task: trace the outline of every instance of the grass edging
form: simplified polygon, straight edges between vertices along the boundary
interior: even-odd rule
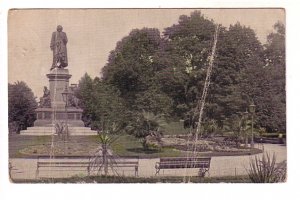
[[[173,176],[165,177],[151,177],[147,178],[141,177],[133,177],[111,176],[87,176],[83,177],[76,176],[68,178],[53,178],[31,179],[15,179],[11,181],[14,183],[183,183],[183,177],[171,177]],[[245,175],[246,176],[235,176],[213,177],[206,177],[202,178],[198,177],[191,177],[189,183],[250,183],[249,177]]]

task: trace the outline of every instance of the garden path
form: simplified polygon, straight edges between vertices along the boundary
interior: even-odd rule
[[[252,156],[222,156],[218,157],[212,157],[210,171],[209,176],[214,177],[225,176],[246,175],[247,173],[246,169],[249,165],[249,161]],[[12,177],[16,179],[35,179],[37,162],[37,159],[23,158],[14,158],[9,160],[13,166],[12,173]],[[155,175],[155,163],[159,161],[159,159],[139,159],[139,177],[150,177]],[[280,162],[287,159],[287,151],[286,146],[274,144],[264,144],[264,151],[270,153],[271,156],[273,152],[276,154],[277,162]],[[159,176],[182,176],[186,173],[186,176],[193,176],[197,174],[198,170],[196,169],[175,169],[170,170],[161,170]],[[71,171],[63,171],[44,172],[43,176],[48,177],[67,177],[75,175],[84,176],[88,173],[75,171],[69,170]],[[134,175],[134,171],[126,169],[119,169],[119,174],[130,175]],[[86,160],[85,158],[80,160]]]

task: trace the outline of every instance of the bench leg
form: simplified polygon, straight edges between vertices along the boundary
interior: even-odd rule
[[[36,179],[40,178],[39,177],[39,168],[37,166],[36,175]]]
[[[155,176],[159,174],[160,168],[156,168],[156,171]]]
[[[208,172],[208,169],[200,168],[198,174],[200,177],[205,177],[206,172]]]
[[[88,176],[90,176],[90,167],[88,165],[87,170],[88,172]]]
[[[138,166],[135,166],[135,176],[138,177]]]

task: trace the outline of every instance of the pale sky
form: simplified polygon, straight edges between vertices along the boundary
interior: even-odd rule
[[[188,15],[196,9],[42,9],[37,9],[33,10],[13,10],[9,12],[8,27],[8,54],[9,58],[8,75],[9,84],[18,81],[25,81],[37,97],[41,96],[43,92],[43,86],[49,86],[46,76],[52,64],[52,53],[49,46],[52,32],[56,30],[56,25],[62,25],[64,31],[67,35],[69,41],[67,45],[68,51],[69,71],[72,76],[70,83],[78,83],[78,81],[86,72],[93,77],[100,75],[101,68],[106,64],[108,58],[109,52],[115,48],[117,42],[129,34],[132,29],[145,27],[152,28],[157,28],[162,32],[165,28],[177,23],[180,15],[184,14]],[[265,43],[267,35],[273,31],[272,26],[278,21],[285,23],[285,12],[281,9],[200,9],[205,16],[227,27],[231,24],[239,22],[243,25],[251,27],[256,33],[261,42]]]

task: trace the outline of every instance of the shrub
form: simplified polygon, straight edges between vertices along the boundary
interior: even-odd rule
[[[273,154],[272,159],[268,153],[264,154],[260,160],[256,155],[254,159],[252,157],[250,160],[250,168],[248,171],[248,175],[252,183],[271,183],[284,182],[286,179],[286,171],[287,173],[286,161],[276,164],[276,158],[275,154]]]

